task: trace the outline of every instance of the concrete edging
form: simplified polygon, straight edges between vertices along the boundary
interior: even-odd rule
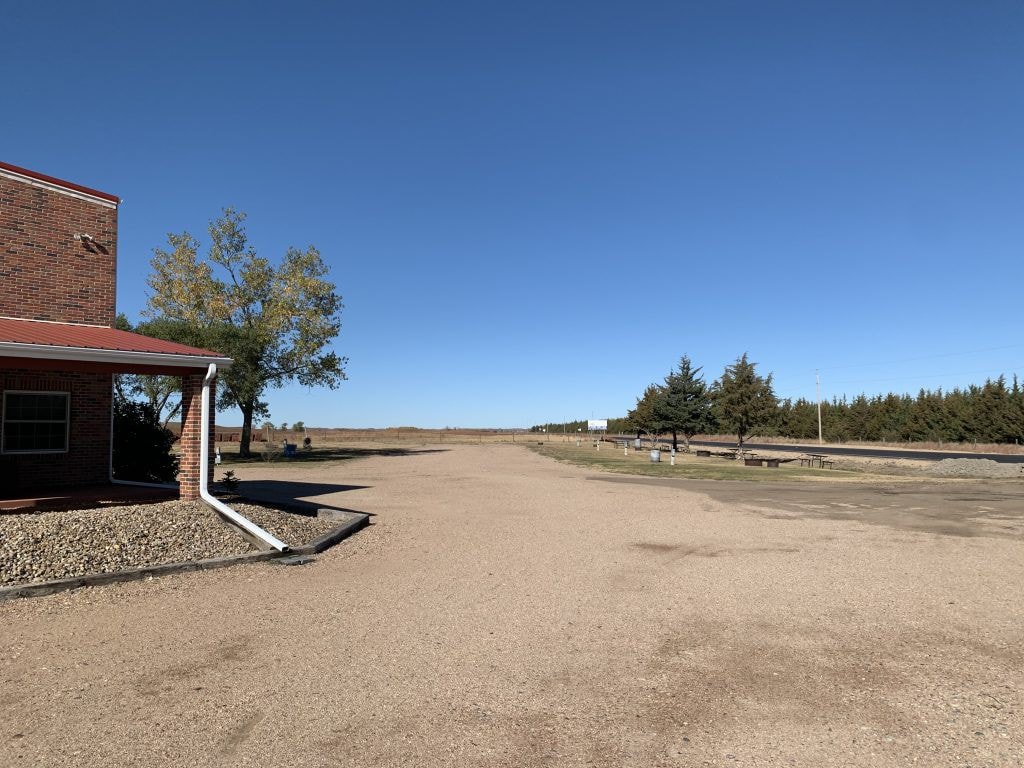
[[[306,544],[292,548],[287,552],[269,550],[197,560],[147,566],[106,573],[92,574],[29,584],[0,587],[0,603],[13,599],[43,596],[79,588],[140,580],[184,572],[211,570],[237,565],[269,561],[295,555],[319,554],[367,525],[369,521],[369,514],[323,508],[318,511],[318,517],[335,518],[338,512],[346,516],[342,524]]]

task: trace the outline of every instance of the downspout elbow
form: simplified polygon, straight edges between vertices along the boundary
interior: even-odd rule
[[[217,371],[217,364],[211,363],[204,378],[201,399],[201,419],[199,489],[200,498],[203,502],[270,547],[280,552],[289,552],[289,546],[212,496],[208,490],[209,474],[209,460],[210,388]]]

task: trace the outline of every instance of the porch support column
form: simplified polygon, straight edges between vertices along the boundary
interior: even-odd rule
[[[203,383],[205,372],[182,376],[182,424],[180,440],[179,465],[178,479],[180,486],[180,498],[184,500],[194,500],[199,498],[201,432],[202,428],[201,420],[202,416],[201,402]],[[210,385],[210,422],[208,426],[210,434],[209,446],[213,446],[214,431],[215,395],[216,379]],[[211,448],[209,460],[209,477],[213,478],[213,453]]]

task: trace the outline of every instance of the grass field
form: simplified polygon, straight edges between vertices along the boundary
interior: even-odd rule
[[[795,461],[783,463],[777,468],[748,466],[737,460],[718,457],[698,457],[694,454],[677,453],[675,466],[671,465],[669,453],[662,450],[660,463],[651,463],[649,450],[635,451],[630,447],[627,453],[611,444],[602,444],[598,451],[591,442],[579,446],[556,442],[541,443],[534,441],[526,446],[538,453],[558,460],[603,471],[659,477],[763,482],[837,480],[869,480],[892,479],[859,471],[802,467]]]

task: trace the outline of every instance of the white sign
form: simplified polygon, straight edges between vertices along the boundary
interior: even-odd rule
[[[607,419],[588,419],[588,431],[607,431]]]

